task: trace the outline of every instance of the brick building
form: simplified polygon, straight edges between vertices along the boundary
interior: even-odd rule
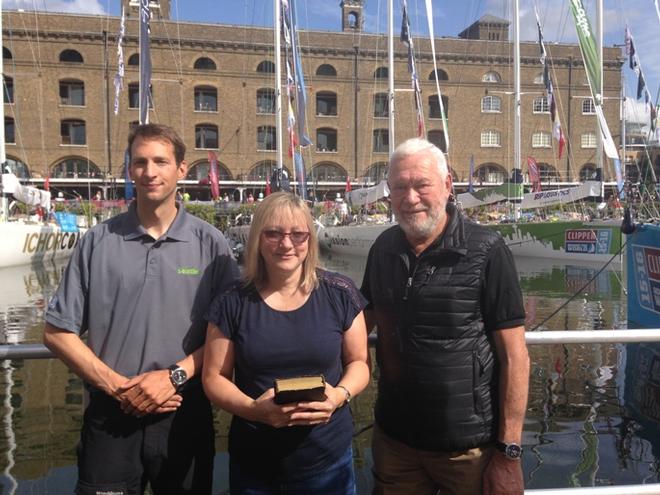
[[[52,183],[70,186],[91,178],[101,184],[122,177],[123,157],[129,128],[138,120],[138,19],[135,11],[128,11],[124,52],[126,72],[117,115],[113,114],[118,18],[14,11],[3,12],[3,52],[5,83],[5,127],[9,165],[22,176],[38,180],[49,174]],[[169,2],[162,0],[151,24],[151,38],[153,107],[149,120],[170,125],[179,131],[188,145],[189,186],[208,175],[208,150],[217,153],[225,188],[263,187],[263,181],[276,162],[273,29],[170,21]],[[383,175],[388,155],[387,60],[387,37],[362,32],[363,0],[344,0],[337,10],[337,32],[300,31],[301,58],[308,88],[307,126],[314,145],[304,152],[308,182],[321,188],[346,182],[347,174],[353,181],[376,180]],[[512,44],[509,39],[508,21],[485,15],[454,38],[437,38],[438,76],[448,118],[450,145],[448,159],[457,182],[467,182],[472,155],[479,182],[499,182],[511,172],[513,151]],[[575,181],[591,173],[596,164],[596,121],[578,45],[548,44],[559,114],[569,145],[562,159],[558,160],[543,85],[538,43],[526,42],[521,45],[522,154],[536,158],[547,181]],[[415,134],[417,127],[407,65],[406,45],[395,40],[396,143]],[[416,38],[417,66],[420,75],[428,138],[445,148],[428,39]],[[616,143],[620,143],[619,102],[611,99],[620,97],[622,56],[619,48],[604,48],[605,113]],[[285,135],[284,166],[291,171]],[[614,171],[605,169],[605,178],[610,181]]]

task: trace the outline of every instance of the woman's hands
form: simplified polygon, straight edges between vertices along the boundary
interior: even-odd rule
[[[333,387],[326,383],[325,393],[326,401],[303,402],[279,405],[274,402],[274,388],[269,389],[253,402],[254,419],[277,428],[292,426],[310,426],[328,423],[334,411],[346,401],[346,394],[343,389]]]

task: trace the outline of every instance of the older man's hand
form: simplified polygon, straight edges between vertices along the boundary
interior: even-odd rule
[[[524,486],[522,468],[522,464],[520,460],[513,460],[509,459],[500,452],[495,452],[492,457],[484,473],[483,486],[483,495],[522,495],[524,492]]]

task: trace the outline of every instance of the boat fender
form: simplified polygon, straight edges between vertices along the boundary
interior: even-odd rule
[[[629,235],[635,232],[636,227],[632,219],[632,216],[630,211],[630,207],[626,206],[624,210],[624,214],[623,219],[621,226],[621,230],[623,234]]]

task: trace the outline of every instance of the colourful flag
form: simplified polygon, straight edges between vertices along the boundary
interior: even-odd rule
[[[350,176],[347,175],[346,181],[345,192],[347,193],[352,191],[352,185],[350,181]]]
[[[475,165],[474,160],[474,155],[471,155],[469,167],[469,177],[468,188],[468,192],[474,192],[473,182],[474,178],[474,169]]]
[[[541,183],[540,174],[539,170],[538,165],[534,158],[530,156],[528,156],[527,160],[529,177],[532,184],[532,192],[541,192]]]
[[[150,32],[149,25],[151,16],[149,2],[144,0],[140,2],[140,22],[139,43],[140,47],[139,64],[139,120],[140,124],[145,124],[149,123],[149,113],[151,86],[151,74],[152,68],[150,50]]]
[[[563,133],[559,119],[557,117],[553,125],[553,138],[557,141],[558,145],[558,158],[561,159],[564,151],[566,142],[565,137]]]
[[[50,189],[50,177],[48,172],[44,182],[44,190],[49,191]]]
[[[125,190],[125,200],[130,201],[133,197],[133,184],[131,179],[129,170],[130,168],[130,157],[128,149],[125,150],[124,163],[124,168]]]
[[[296,177],[298,184],[298,194],[303,200],[307,200],[307,188],[306,175],[303,157],[297,150],[294,154],[294,164],[296,173]]]
[[[213,151],[208,151],[209,169],[209,177],[211,194],[214,201],[218,199],[220,195],[218,170],[217,157]]]
[[[266,181],[265,192],[264,194],[266,197],[271,194],[271,189],[269,177],[266,177]]]
[[[120,24],[120,28],[117,41],[117,48],[118,64],[117,71],[114,78],[115,95],[114,108],[114,114],[117,115],[119,110],[119,100],[120,94],[123,88],[123,80],[125,73],[123,50],[123,41],[125,34],[125,14],[123,6]]]

